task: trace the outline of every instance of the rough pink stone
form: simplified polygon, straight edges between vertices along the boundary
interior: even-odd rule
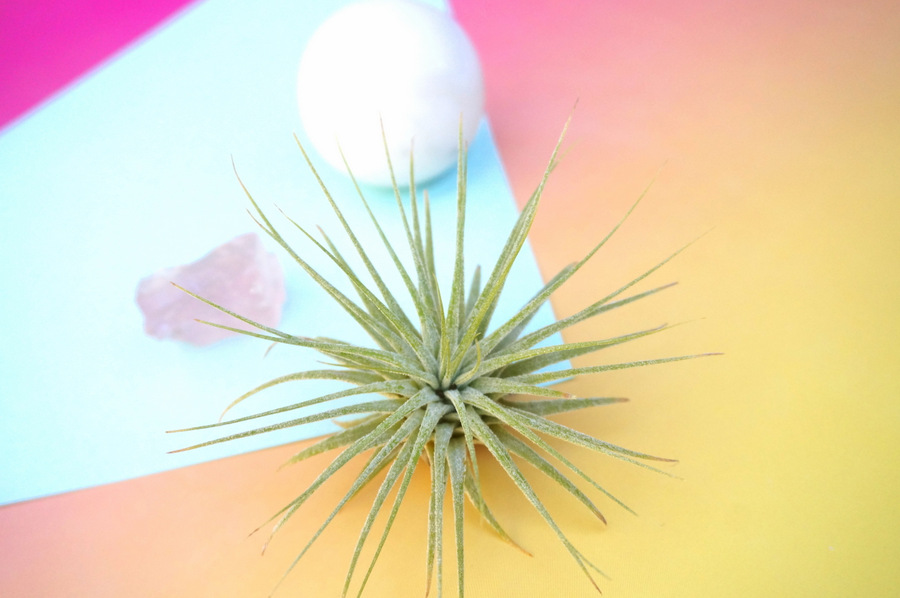
[[[201,346],[211,344],[237,333],[195,322],[199,319],[245,329],[253,328],[185,293],[171,284],[173,282],[236,313],[268,326],[276,326],[280,320],[286,295],[282,270],[274,254],[266,252],[258,236],[252,232],[240,236],[218,247],[197,261],[186,265],[164,269],[141,280],[136,291],[136,301],[145,317],[144,330],[149,335],[161,339],[170,338]]]

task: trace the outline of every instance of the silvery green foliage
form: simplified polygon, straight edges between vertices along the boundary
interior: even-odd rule
[[[383,396],[265,426],[182,449],[187,450],[303,424],[350,415],[361,416],[292,456],[290,464],[327,451],[340,451],[313,483],[269,520],[274,535],[328,478],[363,452],[370,457],[353,484],[294,561],[293,568],[349,499],[386,470],[354,551],[342,595],[347,595],[365,542],[369,539],[376,516],[387,505],[391,511],[358,591],[361,595],[419,463],[429,463],[431,484],[426,553],[427,591],[435,580],[438,596],[442,596],[442,516],[445,499],[453,503],[459,597],[464,596],[463,521],[465,496],[500,537],[514,545],[488,507],[480,487],[476,445],[482,444],[551,528],[596,588],[592,570],[602,574],[565,536],[521,472],[515,457],[535,467],[605,522],[594,502],[566,476],[574,474],[625,509],[629,509],[544,439],[556,438],[659,472],[647,461],[670,461],[608,443],[547,419],[554,414],[617,403],[623,398],[577,398],[544,384],[581,375],[688,359],[698,355],[548,370],[548,366],[658,332],[666,325],[602,340],[546,346],[538,344],[572,325],[659,292],[671,284],[627,296],[626,292],[675,256],[678,252],[613,292],[567,318],[525,334],[526,326],[540,307],[608,241],[621,222],[582,259],[559,272],[511,318],[491,330],[489,322],[509,272],[529,233],[546,181],[555,164],[559,142],[540,183],[524,207],[486,281],[482,283],[480,269],[476,267],[466,290],[463,253],[466,197],[466,154],[461,142],[458,166],[456,249],[449,297],[443,297],[436,278],[431,219],[427,194],[420,214],[411,163],[408,209],[395,182],[394,189],[402,230],[414,262],[411,269],[404,265],[359,190],[359,196],[402,279],[416,312],[405,313],[341,213],[298,140],[298,145],[376,288],[364,284],[328,237],[321,242],[291,220],[346,276],[360,298],[352,299],[331,284],[290,247],[244,186],[258,223],[370,336],[376,348],[357,346],[332,339],[297,336],[262,325],[207,301],[257,330],[253,332],[227,328],[274,343],[314,349],[328,358],[332,368],[288,374],[270,381],[240,396],[226,410],[261,391],[278,384],[313,379],[349,382],[348,389],[248,416],[188,430],[218,427],[297,410],[356,395]],[[552,465],[548,455],[564,467]],[[391,505],[386,499],[396,489]]]

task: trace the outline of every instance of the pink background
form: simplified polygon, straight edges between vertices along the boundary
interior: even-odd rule
[[[2,27],[0,37],[0,129],[22,115],[69,83],[98,65],[138,37],[164,21],[190,2],[183,0],[80,0],[68,2],[49,0],[4,0],[0,8]]]

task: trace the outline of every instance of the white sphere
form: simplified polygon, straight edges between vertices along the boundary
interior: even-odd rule
[[[484,111],[484,89],[478,57],[469,39],[449,14],[413,0],[369,0],[344,7],[323,23],[311,37],[300,62],[298,77],[299,113],[308,137],[324,159],[343,172],[342,150],[356,179],[376,185],[391,185],[380,124],[382,120],[394,169],[399,185],[408,184],[409,161],[412,144],[417,182],[441,174],[456,163],[461,116],[465,143],[472,140]]]

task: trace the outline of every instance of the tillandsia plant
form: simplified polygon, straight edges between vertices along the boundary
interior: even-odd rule
[[[424,459],[430,466],[431,487],[427,528],[426,595],[436,577],[437,596],[442,595],[444,501],[451,500],[454,517],[458,594],[464,597],[464,496],[502,539],[514,544],[487,506],[480,484],[477,445],[483,445],[551,528],[596,588],[592,570],[604,575],[566,537],[518,467],[524,461],[552,479],[605,523],[604,517],[591,499],[548,459],[548,455],[625,509],[631,510],[544,439],[551,436],[659,472],[648,461],[671,461],[611,444],[547,419],[551,415],[621,402],[619,398],[578,398],[545,384],[579,375],[664,363],[697,357],[693,355],[570,368],[570,359],[659,332],[663,326],[596,341],[540,346],[543,341],[575,324],[655,294],[671,284],[623,297],[628,290],[674,257],[677,252],[612,293],[570,316],[527,333],[529,323],[540,307],[608,241],[621,222],[581,260],[564,268],[507,320],[493,329],[488,325],[511,268],[530,230],[547,178],[555,166],[565,127],[542,179],[521,212],[488,278],[482,285],[479,267],[465,285],[463,252],[467,191],[467,158],[461,136],[458,160],[456,246],[449,296],[443,296],[435,274],[434,232],[426,193],[420,214],[411,159],[408,208],[392,173],[393,187],[405,241],[412,256],[412,271],[404,266],[357,184],[356,189],[414,305],[415,315],[405,313],[341,212],[298,139],[301,152],[376,288],[364,284],[326,234],[320,243],[296,222],[290,221],[341,270],[360,297],[357,301],[340,292],[290,247],[239,179],[255,213],[256,223],[368,333],[376,347],[358,346],[332,339],[297,336],[255,322],[200,297],[204,301],[254,328],[255,332],[211,324],[275,343],[313,349],[329,358],[331,368],[293,373],[271,380],[237,398],[224,412],[258,392],[283,383],[314,379],[343,381],[351,388],[251,415],[187,430],[217,427],[295,411],[351,396],[381,394],[382,398],[329,409],[180,449],[187,450],[341,416],[362,416],[341,424],[342,430],[324,437],[292,456],[291,464],[324,452],[341,449],[335,458],[306,489],[270,519],[273,534],[284,525],[322,484],[359,454],[370,456],[350,488],[291,564],[290,571],[349,500],[387,468],[353,553],[341,596],[347,594],[363,548],[392,489],[396,491],[385,526],[358,591],[361,596],[416,469]]]

